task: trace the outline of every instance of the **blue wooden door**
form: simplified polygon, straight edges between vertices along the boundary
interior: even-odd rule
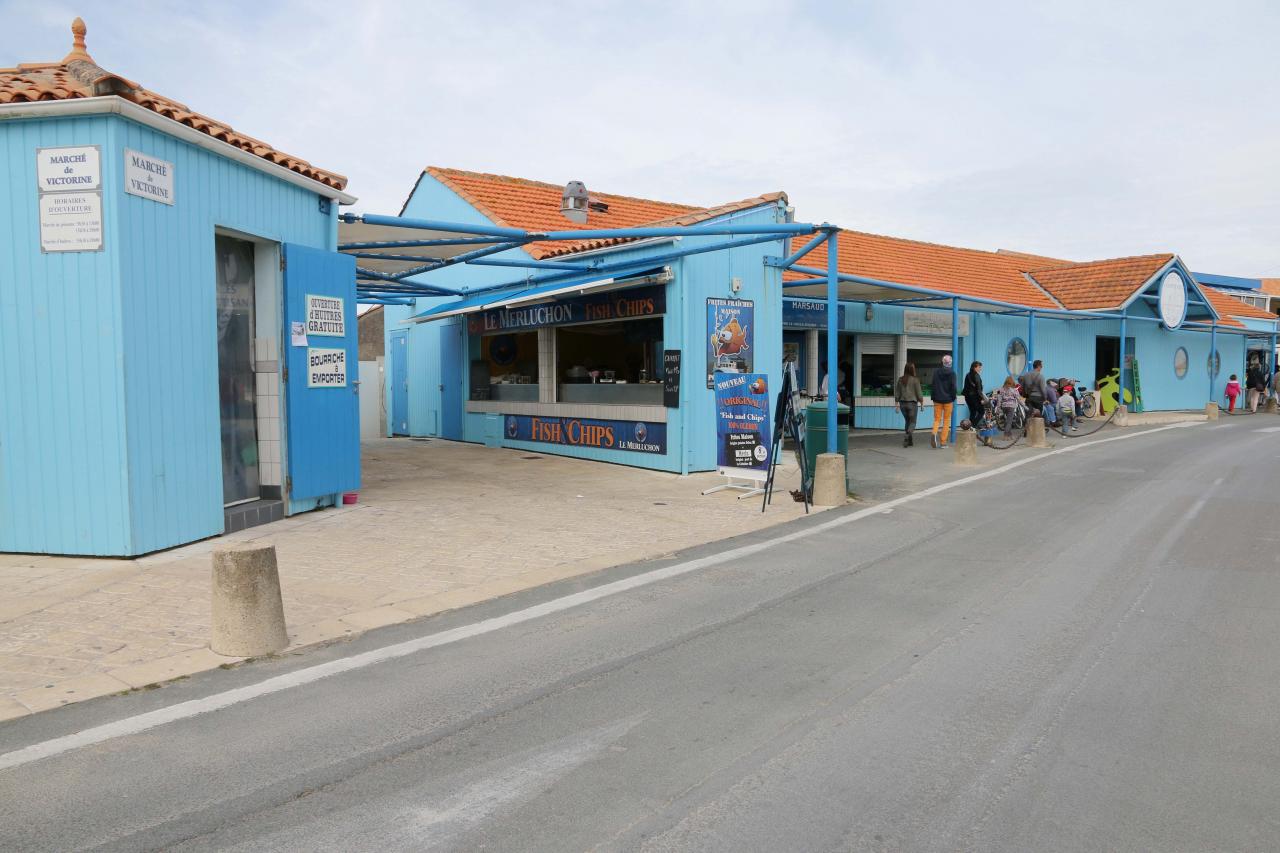
[[[407,347],[407,332],[398,331],[391,334],[391,353],[392,417],[392,435],[409,435]]]
[[[462,325],[456,321],[442,326],[440,337],[440,380],[439,384],[441,415],[440,433],[445,439],[462,440],[462,418],[460,392],[462,385],[461,351],[462,343]]]
[[[285,298],[286,392],[288,495],[294,499],[314,498],[358,489],[360,484],[359,407],[356,373],[358,353],[354,257],[292,244],[285,244]],[[319,318],[308,330],[306,346],[293,346],[292,323],[308,323],[308,301]],[[341,311],[342,323],[334,323],[333,311]]]

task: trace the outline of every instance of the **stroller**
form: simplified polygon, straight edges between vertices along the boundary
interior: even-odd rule
[[[1018,434],[1024,430],[1026,424],[1029,411],[1025,401],[1020,400],[1018,407],[1012,411],[1012,423],[1006,426],[1006,413],[996,404],[996,392],[994,391],[988,395],[985,406],[986,417],[990,417],[992,424],[992,436],[996,431]]]
[[[971,423],[973,429],[977,430],[979,438],[984,445],[990,446],[993,438],[997,433],[999,429],[996,418],[996,411],[993,404],[993,396],[984,397],[982,414],[977,421]]]

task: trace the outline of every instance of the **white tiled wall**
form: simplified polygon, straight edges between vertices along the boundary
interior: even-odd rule
[[[283,485],[281,441],[281,405],[279,376],[275,369],[264,371],[260,370],[255,374],[260,472],[260,482],[267,486],[279,486]],[[278,343],[276,338],[260,338],[255,341],[255,359],[259,367],[273,367],[278,364]]]

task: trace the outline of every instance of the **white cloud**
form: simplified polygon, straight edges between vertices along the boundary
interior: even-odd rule
[[[58,59],[67,49],[69,19],[79,13],[89,22],[89,48],[99,63],[321,166],[348,174],[361,209],[395,212],[425,164],[501,172],[556,182],[579,178],[598,190],[708,204],[785,188],[803,218],[923,239],[987,248],[1010,247],[1083,259],[1173,249],[1197,269],[1244,275],[1280,275],[1280,114],[1280,56],[1271,43],[1280,9],[1264,2],[1006,3],[899,2],[894,4],[576,2],[536,4],[498,2],[229,3],[185,7],[137,0],[70,4],[26,1],[1,3],[0,62]]]

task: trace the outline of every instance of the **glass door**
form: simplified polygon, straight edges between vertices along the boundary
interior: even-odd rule
[[[257,431],[256,392],[253,352],[255,317],[254,245],[250,242],[216,235],[217,334],[224,504],[231,505],[260,499],[260,482]]]

